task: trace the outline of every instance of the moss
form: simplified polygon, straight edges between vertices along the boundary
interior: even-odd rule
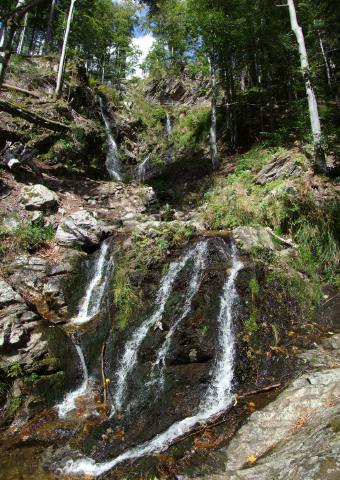
[[[10,401],[8,411],[9,415],[12,416],[18,411],[22,404],[24,399],[22,396],[12,396],[10,399]]]
[[[335,433],[339,433],[340,431],[340,418],[336,417],[331,420],[329,425],[333,432]]]

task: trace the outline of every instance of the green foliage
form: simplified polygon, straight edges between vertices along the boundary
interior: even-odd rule
[[[210,109],[205,107],[201,107],[199,108],[195,108],[180,117],[173,130],[172,139],[176,151],[179,151],[183,149],[193,149],[197,147],[197,145],[205,141],[210,127]]]
[[[16,234],[19,244],[23,250],[26,250],[30,252],[33,252],[37,250],[42,246],[45,241],[54,239],[54,231],[52,226],[45,227],[43,224],[43,219],[42,221],[32,224],[24,224],[17,229]]]
[[[17,378],[22,376],[23,374],[22,368],[20,364],[17,362],[16,362],[12,364],[8,366],[7,365],[6,372],[7,377],[12,378]]]
[[[113,283],[113,287],[114,301],[117,308],[117,314],[116,316],[118,327],[123,330],[127,325],[132,313],[134,309],[139,303],[138,295],[135,290],[131,285],[129,259],[126,255],[121,255],[116,261],[114,278]]]
[[[111,86],[106,84],[103,84],[98,87],[98,91],[103,95],[106,97],[107,102],[113,104],[116,108],[120,106],[121,98],[121,93],[115,88]]]
[[[259,329],[259,327],[257,323],[257,310],[255,309],[253,309],[250,314],[249,318],[244,321],[244,329],[246,333],[250,335],[253,334],[257,333]]]
[[[12,398],[11,396],[9,407],[9,413],[10,415],[14,415],[19,409],[21,406],[23,402],[23,397],[21,396],[13,396]]]
[[[257,297],[258,297],[260,289],[259,285],[256,279],[257,278],[252,277],[249,282],[249,286],[251,294],[252,301],[254,302]]]

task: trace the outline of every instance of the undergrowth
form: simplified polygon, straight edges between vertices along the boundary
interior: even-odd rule
[[[52,226],[44,226],[43,219],[35,223],[25,222],[20,224],[15,231],[10,231],[5,228],[0,228],[0,258],[12,259],[16,255],[25,252],[34,253],[45,244],[45,242],[54,238],[54,230]]]
[[[339,204],[335,201],[330,200],[324,201],[318,190],[310,187],[304,177],[286,179],[282,178],[260,185],[256,184],[256,176],[261,169],[265,165],[275,156],[288,153],[282,149],[270,149],[257,146],[246,154],[241,156],[233,173],[226,178],[218,179],[213,189],[205,195],[205,204],[202,210],[202,217],[208,228],[215,230],[233,228],[240,226],[252,226],[261,225],[270,227],[279,235],[286,235],[292,238],[297,245],[297,255],[293,262],[293,266],[305,275],[313,285],[314,297],[318,298],[321,283],[325,281],[340,287],[339,267],[340,259],[339,235],[340,213]],[[308,169],[308,161],[301,153],[294,153],[294,160],[303,168]]]
[[[117,309],[117,324],[120,329],[125,328],[130,320],[134,311],[142,306],[142,299],[139,293],[142,289],[143,283],[145,279],[152,269],[162,269],[163,274],[167,266],[167,258],[174,249],[183,247],[194,234],[194,229],[189,226],[184,226],[176,222],[165,222],[160,227],[148,231],[136,233],[132,236],[131,243],[122,251],[120,255],[116,260],[113,288],[114,301]]]

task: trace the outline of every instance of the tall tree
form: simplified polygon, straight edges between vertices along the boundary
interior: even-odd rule
[[[323,173],[327,173],[327,164],[326,166],[324,151],[321,142],[322,141],[321,134],[321,127],[316,96],[312,83],[310,69],[303,31],[298,22],[297,17],[294,0],[288,0],[288,5],[292,30],[296,36],[300,57],[301,68],[304,79],[307,97],[308,99],[309,113],[314,146],[315,163],[316,169]]]
[[[64,36],[62,50],[60,59],[59,64],[57,77],[56,92],[57,97],[60,97],[62,93],[62,89],[64,70],[66,54],[71,26],[73,16],[74,8],[76,0],[71,0],[70,5],[67,22]]]

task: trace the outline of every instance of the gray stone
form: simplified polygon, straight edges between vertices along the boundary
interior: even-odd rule
[[[3,280],[0,277],[0,308],[2,308],[7,305],[15,303],[22,303],[24,302],[21,296],[16,292],[15,292],[13,288]]]
[[[250,251],[254,248],[263,248],[274,251],[276,248],[273,239],[268,230],[265,227],[257,226],[255,227],[239,227],[235,228],[232,232],[233,236],[238,244],[239,244],[240,248],[246,252]]]
[[[32,186],[27,186],[22,189],[22,202],[27,210],[32,210],[53,211],[58,208],[58,198],[57,194],[43,185],[37,184]]]
[[[73,247],[77,246],[86,247],[95,247],[99,245],[102,237],[103,225],[97,219],[93,213],[85,210],[81,210],[74,213],[67,217],[62,224],[58,227],[55,238],[58,244],[68,247]]]
[[[301,176],[303,173],[301,166],[292,158],[290,154],[283,154],[283,155],[276,157],[267,165],[260,171],[256,178],[256,184],[263,185],[271,181],[281,178],[294,177]]]
[[[309,363],[311,368],[322,368],[322,370],[309,372],[294,381],[281,393],[277,399],[262,409],[253,413],[239,430],[226,448],[220,450],[220,459],[223,454],[225,461],[225,472],[200,476],[201,480],[281,480],[289,479],[300,480],[334,480],[339,478],[340,464],[340,445],[339,426],[340,404],[340,385],[339,350],[340,334],[324,341],[313,350],[308,351],[300,356]],[[257,460],[251,467],[247,460],[252,456]],[[329,364],[330,358],[337,363],[333,365]]]

